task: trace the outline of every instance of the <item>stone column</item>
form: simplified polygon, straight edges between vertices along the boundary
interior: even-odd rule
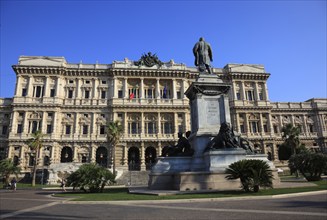
[[[235,114],[236,124],[236,132],[237,130],[240,134],[241,132],[240,128],[240,124],[239,120],[240,122],[239,117],[239,113],[236,112]]]
[[[308,129],[307,127],[306,116],[305,115],[302,115],[303,125],[303,132],[307,137],[308,133]]]
[[[91,113],[92,117],[90,126],[91,126],[90,131],[90,135],[93,139],[97,134],[96,129],[97,128],[96,119],[96,113],[92,112],[94,113]]]
[[[186,84],[184,79],[182,79],[182,85],[181,94],[181,98],[184,99],[185,98],[186,99],[187,98],[184,93],[185,93],[186,89],[185,88],[185,84]]]
[[[245,119],[244,117],[244,123],[245,131],[248,137],[250,134],[249,123],[248,119],[248,115],[249,114],[245,113],[244,114]]]
[[[78,113],[75,113],[75,117],[73,118],[75,118],[74,125],[74,133],[77,138],[80,134],[79,121],[79,117]]]
[[[33,76],[29,76],[28,84],[27,97],[33,97],[33,83],[34,81]]]
[[[61,97],[62,96],[61,92],[60,83],[60,78],[58,75],[56,82],[56,95],[57,97]]]
[[[48,115],[46,111],[45,110],[42,114],[41,125],[41,131],[43,134],[47,134],[47,117]]]
[[[174,126],[173,124],[174,128],[174,135],[178,134],[179,130],[178,132],[178,116],[177,112],[172,113],[174,114]]]
[[[23,125],[23,129],[22,134],[25,134],[25,136],[28,132],[28,125],[29,127],[28,123],[28,119],[27,121],[29,112],[25,111],[27,112],[24,112]]]
[[[141,127],[140,136],[143,137],[145,133],[144,131],[145,129],[145,123],[144,116],[144,112],[141,112]]]
[[[159,111],[158,113],[158,117],[157,115],[158,119],[158,121],[157,119],[158,124],[157,128],[159,129],[157,129],[158,135],[158,137],[161,137],[162,132],[161,131],[161,116]]]
[[[124,122],[123,120],[124,124],[124,136],[127,137],[128,135],[128,122],[127,118],[128,120],[128,116],[127,112],[124,112],[123,116],[124,114],[124,120],[123,118]]]
[[[141,166],[141,171],[142,171],[146,170],[145,159],[145,153],[144,142],[141,142],[141,147],[140,158],[141,156],[140,160]]]
[[[96,161],[96,151],[97,145],[93,144],[91,146],[91,152],[90,159],[91,163],[95,163]]]
[[[264,86],[264,95],[263,93],[265,100],[267,100],[268,102],[269,98],[268,93],[268,89],[265,81]]]
[[[76,99],[81,99],[82,97],[82,86],[81,88],[82,84],[82,79],[78,78],[77,80],[75,94]]]
[[[157,148],[157,157],[161,156],[162,152],[162,144],[159,140]]]
[[[128,99],[129,98],[128,83],[128,79],[126,76],[124,79],[123,89],[124,87],[124,95],[123,93],[124,99]],[[116,87],[115,89],[117,89]]]
[[[254,91],[254,97],[255,95],[254,100],[259,101],[260,100],[259,95],[258,86],[258,82],[255,82],[254,85],[255,85],[254,88],[255,86]]]
[[[74,145],[73,148],[73,162],[79,162],[78,159],[78,148],[79,146],[78,145]]]
[[[22,87],[22,79],[21,75],[17,75],[16,78],[16,85],[15,92],[15,96],[21,96],[22,89],[21,85]]]
[[[55,139],[57,135],[61,133],[60,128],[58,130],[58,121],[57,123],[58,118],[58,114],[60,114],[60,112],[57,111],[53,112],[53,122],[52,120],[53,130],[51,136],[53,136]]]
[[[98,95],[100,94],[99,85],[99,79],[93,79],[93,88],[92,86],[93,94],[93,98],[92,102],[93,100],[97,100],[102,96]],[[92,103],[95,104],[96,104],[96,102]]]
[[[241,86],[240,90],[242,90],[240,92],[242,97],[241,98],[244,102],[246,99],[245,88],[244,81],[241,81]]]
[[[139,98],[143,99],[144,97],[144,79],[142,76],[140,79],[140,94],[139,92],[140,96]]]
[[[45,86],[43,87],[44,91],[44,97],[49,97],[50,95],[50,86],[49,82],[50,80],[49,76],[46,76],[45,79]]]
[[[173,97],[171,98],[176,99],[177,98],[176,87],[176,80],[174,79],[172,79],[172,87]]]
[[[259,120],[260,125],[259,123],[260,129],[260,134],[263,135],[264,134],[263,121],[262,113],[259,113],[260,122]]]
[[[156,78],[156,99],[160,99],[160,83],[159,78]]]
[[[126,144],[124,145],[123,146],[123,165],[125,165],[126,166],[127,164],[127,170],[128,168],[128,149]]]
[[[274,135],[274,130],[272,120],[271,114],[268,114],[268,126],[269,130],[268,131],[272,137],[273,133]]]

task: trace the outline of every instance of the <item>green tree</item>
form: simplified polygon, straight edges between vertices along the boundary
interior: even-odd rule
[[[39,130],[32,134],[32,138],[30,138],[27,142],[28,145],[32,151],[33,160],[33,167],[32,182],[32,186],[35,186],[36,175],[37,167],[37,158],[39,157],[40,151],[40,150],[43,146],[43,138],[45,135]]]
[[[0,161],[0,172],[3,179],[4,177],[5,181],[5,182],[6,187],[9,183],[9,181],[10,175],[14,174],[17,177],[20,172],[21,168],[17,166],[16,167],[12,160],[13,159],[4,159]]]
[[[272,187],[272,181],[273,177],[272,172],[267,162],[260,160],[241,160],[228,165],[230,166],[226,169],[225,173],[228,174],[225,178],[229,180],[237,179],[239,178],[241,182],[242,186],[243,189],[247,192],[251,190],[255,191],[253,192],[258,192],[260,186],[267,187]]]
[[[93,193],[96,192],[103,192],[104,187],[109,184],[114,183],[115,179],[115,176],[108,169],[93,163],[89,164],[84,164],[77,170],[67,177],[67,186],[72,186],[74,189],[77,188],[86,192],[88,191]]]
[[[299,136],[301,132],[300,127],[295,127],[291,124],[286,124],[282,129],[282,137],[284,140],[284,145],[287,147],[291,148],[292,154],[296,154],[296,150],[300,145],[300,141]]]
[[[327,155],[323,155],[325,154],[311,152],[307,150],[303,150],[298,154],[292,155],[288,161],[288,165],[292,173],[293,171],[299,170],[302,175],[309,181],[316,181],[321,179],[321,176],[323,172],[327,169]]]
[[[116,158],[115,156],[116,146],[119,142],[123,134],[123,127],[117,120],[116,122],[112,122],[108,123],[107,128],[107,140],[109,144],[112,148],[113,162],[113,174],[116,175],[115,164],[116,166]]]

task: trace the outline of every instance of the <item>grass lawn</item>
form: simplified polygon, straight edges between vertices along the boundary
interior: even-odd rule
[[[235,197],[246,196],[252,196],[275,195],[292,193],[307,192],[312,191],[327,190],[327,180],[315,181],[316,186],[310,187],[288,188],[265,189],[261,189],[258,193],[238,191],[227,191],[197,194],[170,195],[163,196],[151,195],[129,194],[127,188],[111,188],[105,189],[104,193],[92,193],[72,192],[68,192],[56,194],[55,196],[62,197],[75,197],[71,200],[78,201],[113,201],[136,200],[158,200],[181,199],[211,198]]]

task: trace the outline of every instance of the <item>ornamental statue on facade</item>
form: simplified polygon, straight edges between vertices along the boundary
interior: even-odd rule
[[[138,61],[134,62],[134,66],[135,65],[140,67],[141,66],[153,67],[154,65],[158,65],[159,69],[164,63],[160,61],[156,54],[151,54],[153,53],[149,52],[146,54],[144,53]]]

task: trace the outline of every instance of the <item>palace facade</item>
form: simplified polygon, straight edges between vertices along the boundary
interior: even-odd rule
[[[159,62],[152,66],[145,62],[136,62],[126,59],[122,61],[115,61],[111,64],[77,64],[67,63],[64,57],[21,56],[17,65],[12,66],[17,76],[15,94],[13,98],[0,98],[0,158],[13,158],[14,163],[20,166],[24,172],[30,172],[36,155],[38,166],[44,167],[71,162],[84,163],[95,162],[112,169],[114,161],[117,171],[136,170],[148,170],[165,147],[176,144],[178,132],[185,132],[191,130],[191,123],[189,102],[184,93],[197,76],[197,69],[170,61],[166,63]],[[302,102],[270,102],[268,93],[267,82],[270,75],[262,65],[228,64],[223,68],[214,68],[213,72],[226,83],[230,84],[230,109],[233,129],[252,142],[256,151],[266,154],[270,160],[278,161],[278,147],[283,141],[281,137],[281,128],[286,124],[290,123],[301,128],[300,142],[317,151],[327,151],[327,99],[312,99]],[[124,133],[119,145],[115,147],[115,151],[108,145],[106,137],[106,124],[110,121],[120,121],[124,129]],[[26,142],[37,129],[45,134],[43,147],[38,155],[33,154]]]

